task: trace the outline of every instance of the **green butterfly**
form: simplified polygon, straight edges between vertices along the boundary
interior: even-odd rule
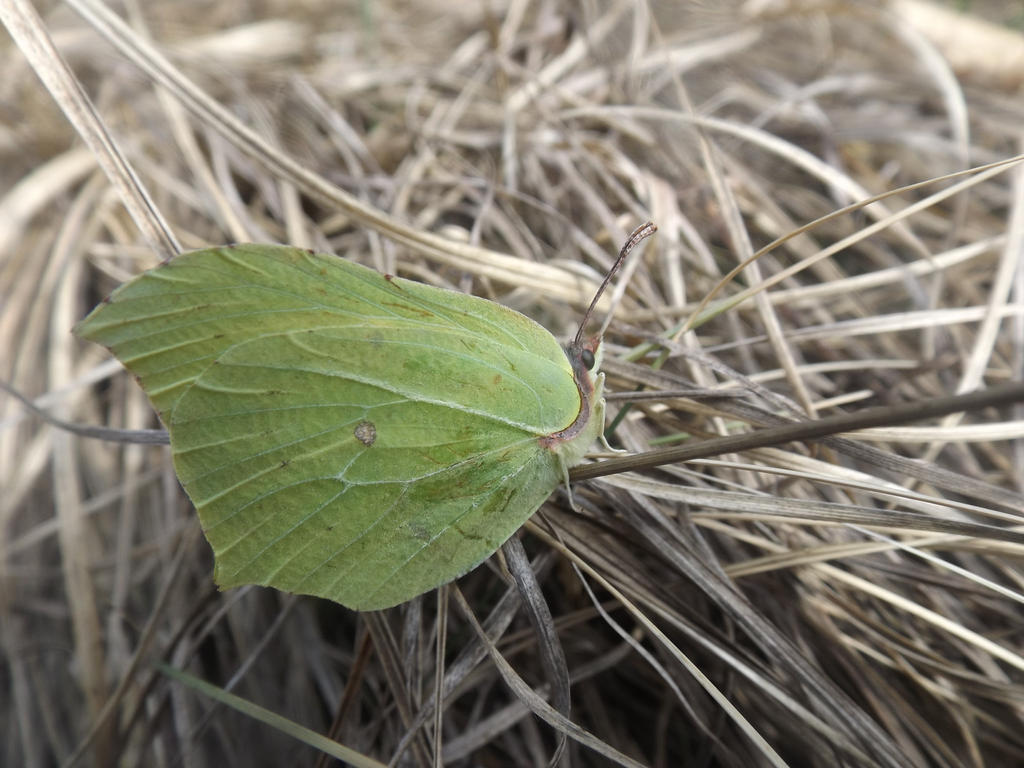
[[[525,316],[490,301],[386,275],[336,257],[284,246],[244,245],[187,252],[121,286],[74,329],[79,336],[107,346],[140,382],[168,429],[176,474],[196,508],[215,555],[215,580],[223,588],[253,583],[324,597],[360,610],[388,608],[466,573],[492,553],[534,513],[598,436],[603,426],[602,375],[594,373],[598,341],[575,342],[564,352],[550,333]]]

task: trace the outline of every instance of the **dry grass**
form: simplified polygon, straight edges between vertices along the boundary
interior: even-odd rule
[[[725,275],[760,247],[842,207],[891,189],[1014,156],[1021,151],[1020,38],[1011,28],[958,23],[919,3],[432,2],[152,2],[135,4],[127,26],[106,18],[96,0],[48,6],[43,24],[103,121],[94,124],[43,48],[30,59],[7,42],[0,105],[0,377],[58,418],[129,429],[159,426],[141,391],[102,350],[71,337],[69,327],[114,286],[178,249],[232,241],[275,241],[325,249],[383,270],[484,295],[523,310],[563,337],[627,231],[649,217],[661,231],[634,263],[606,340],[610,389],[714,387],[741,393],[736,399],[674,397],[634,404],[615,434],[624,449],[744,431],[779,416],[827,416],[842,408],[925,399],[1020,378],[1024,351],[1019,258],[1024,249],[1024,177],[1013,165],[907,191],[805,230],[747,266],[696,324],[693,314]],[[523,532],[565,659],[537,627],[499,556],[459,581],[443,611],[432,594],[382,614],[356,614],[323,601],[255,588],[216,592],[209,552],[163,447],[112,444],[76,437],[33,416],[14,398],[0,396],[0,635],[3,652],[0,765],[315,765],[317,750],[168,676],[163,662],[381,761],[421,765],[545,765],[569,732],[561,764],[724,765],[974,766],[1019,764],[1024,747],[1022,423],[1015,408],[664,467],[577,484],[575,513],[558,491]],[[0,0],[6,23],[25,19],[23,2]],[[943,53],[949,30],[979,35]],[[486,626],[494,643],[481,643],[471,615]],[[59,109],[32,70],[55,88]]]

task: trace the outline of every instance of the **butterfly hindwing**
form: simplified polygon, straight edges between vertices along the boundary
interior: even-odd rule
[[[348,379],[344,359],[324,360],[322,345],[292,346],[285,337],[272,336],[233,346],[192,384],[173,409],[170,426],[175,467],[198,512],[216,556],[218,583],[228,587],[251,582],[330,598],[354,607],[383,607],[369,602],[375,584],[408,583],[403,600],[458,576],[475,566],[522,524],[558,483],[557,456],[540,445],[534,432],[458,406],[415,399],[414,386],[397,391],[364,381],[387,377],[356,363],[357,380]],[[529,479],[534,488],[529,508],[509,500],[525,498],[517,485]],[[413,566],[426,574],[414,580],[408,575]],[[487,531],[479,532],[481,515],[489,519]],[[291,348],[282,363],[281,346]]]

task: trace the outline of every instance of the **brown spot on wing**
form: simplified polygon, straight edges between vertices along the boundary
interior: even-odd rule
[[[372,422],[364,420],[359,422],[354,429],[354,435],[364,446],[369,447],[373,445],[377,436],[376,427]]]

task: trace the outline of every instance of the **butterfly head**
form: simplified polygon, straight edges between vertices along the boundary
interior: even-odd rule
[[[602,340],[599,335],[583,341],[575,341],[568,345],[565,351],[581,394],[592,395],[603,355]]]

